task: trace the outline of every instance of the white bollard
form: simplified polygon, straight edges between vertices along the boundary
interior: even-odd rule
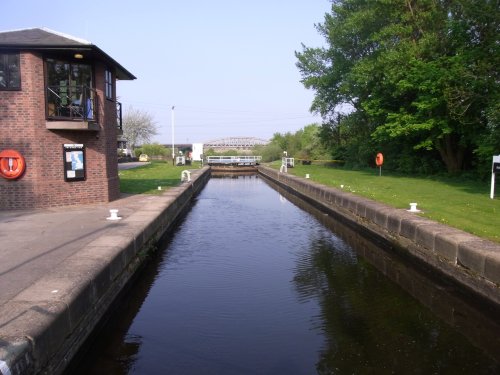
[[[110,216],[106,218],[108,219],[106,220],[119,220],[123,217],[119,217],[118,214],[119,209],[110,209]]]
[[[308,179],[310,178],[309,174],[306,174],[305,178]]]
[[[181,174],[181,182],[186,182],[184,181],[190,182],[191,180],[190,176],[191,172],[187,170],[183,170]]]
[[[417,203],[410,203],[410,210],[407,211],[412,212],[420,212],[419,208],[418,210],[417,207]]]

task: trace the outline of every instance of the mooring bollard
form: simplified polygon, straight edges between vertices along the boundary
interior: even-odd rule
[[[187,170],[183,170],[181,174],[181,182],[190,182],[191,180],[190,176],[191,172]]]
[[[410,203],[410,209],[406,211],[413,212],[420,212],[419,208],[418,210],[417,207],[417,203]]]
[[[119,220],[123,217],[119,217],[118,214],[119,209],[110,209],[110,216],[106,218],[108,219],[106,220]]]

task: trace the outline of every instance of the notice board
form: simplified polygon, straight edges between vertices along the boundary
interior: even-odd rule
[[[86,179],[86,167],[85,152],[85,148],[83,144],[63,144],[64,173],[65,181],[82,181]]]

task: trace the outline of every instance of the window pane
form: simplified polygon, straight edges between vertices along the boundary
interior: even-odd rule
[[[4,55],[0,55],[0,88],[6,88],[7,86],[7,70],[6,66],[7,66],[6,62],[6,58],[4,58]]]
[[[12,88],[20,88],[20,74],[19,59],[19,55],[10,55],[8,60],[9,68],[9,87]]]
[[[46,79],[47,85],[46,99],[49,117],[57,116],[64,117],[83,116],[88,119],[94,118],[93,107],[94,109],[94,101],[93,91],[92,66],[88,64],[71,63],[67,61],[58,60],[50,58],[46,60],[46,69],[47,75]]]
[[[112,75],[111,71],[107,70],[105,70],[105,92],[106,98],[111,99],[113,99],[113,86]]]
[[[19,89],[21,85],[20,68],[20,61],[19,54],[0,54],[0,89]]]
[[[48,73],[47,81],[49,86],[59,86],[61,83],[61,81],[66,82],[69,76],[69,65],[70,64],[50,59],[47,62],[47,75]]]

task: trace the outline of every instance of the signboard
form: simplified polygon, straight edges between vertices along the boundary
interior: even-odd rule
[[[65,181],[81,181],[86,179],[85,156],[85,149],[83,144],[63,144],[64,175]]]
[[[500,172],[500,162],[496,163],[493,163],[493,173],[495,173]]]
[[[193,161],[201,161],[203,158],[203,143],[193,143],[192,146],[192,157]]]

